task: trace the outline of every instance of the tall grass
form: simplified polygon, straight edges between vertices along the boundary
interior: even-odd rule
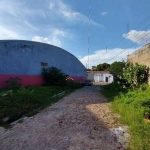
[[[69,86],[38,86],[22,87],[11,89],[0,89],[0,126],[4,126],[24,116],[31,116],[37,113],[41,110],[51,105],[56,102],[64,96],[74,91],[74,90],[79,88],[83,86],[77,84],[75,85],[67,87]],[[4,121],[5,118],[9,118],[8,121]],[[63,94],[58,94],[63,92],[65,91],[65,93]]]
[[[111,101],[112,107],[113,110],[118,113],[122,116],[120,121],[129,126],[130,137],[129,148],[131,150],[150,150],[150,123],[144,121],[144,116],[149,113],[149,108],[150,90],[150,86],[146,85],[145,84],[144,88],[141,88],[134,90],[123,91],[119,89],[119,90],[113,87],[116,85],[107,85],[102,88],[102,91],[103,95]],[[116,87],[118,86],[117,84]]]

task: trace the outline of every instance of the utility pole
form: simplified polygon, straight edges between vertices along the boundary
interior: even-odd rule
[[[90,44],[90,17],[91,9],[90,4],[90,0],[89,1],[89,20],[88,33],[88,70],[90,65],[89,64],[89,58]]]
[[[127,22],[127,35],[129,35],[129,24]],[[128,56],[129,54],[129,48],[128,50]]]

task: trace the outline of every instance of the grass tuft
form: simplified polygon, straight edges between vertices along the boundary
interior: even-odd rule
[[[115,89],[115,84],[111,84],[102,87],[102,93],[110,102],[111,100],[112,108],[113,110],[118,113],[122,116],[120,121],[125,124],[129,126],[129,130],[131,137],[130,136],[129,150],[150,150],[150,123],[144,121],[144,117],[148,114],[150,114],[150,110],[149,112],[150,107],[149,103],[150,97],[150,86],[148,85],[144,85],[144,89],[143,87],[138,89],[130,90],[121,90],[116,87],[118,86],[117,84]]]
[[[24,116],[32,116],[39,112],[43,109],[55,103],[60,99],[65,96],[77,89],[82,87],[81,85],[77,84],[75,85],[67,87],[69,86],[35,86],[23,87],[11,89],[0,89],[0,126],[8,127],[6,126],[10,125],[8,124]],[[61,93],[64,92],[63,94],[58,94]],[[8,119],[6,121],[6,118],[10,118]]]

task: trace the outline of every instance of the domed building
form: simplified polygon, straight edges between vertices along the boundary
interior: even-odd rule
[[[75,56],[68,52],[58,47],[51,45],[48,44],[31,41],[17,40],[0,40],[0,87],[4,87],[5,86],[5,82],[11,77],[18,77],[22,79],[22,83],[24,86],[31,85],[40,85],[44,82],[41,74],[43,66],[44,67],[55,67],[59,69],[64,73],[68,75],[76,81],[79,82],[83,82],[86,78],[86,69],[84,66]]]

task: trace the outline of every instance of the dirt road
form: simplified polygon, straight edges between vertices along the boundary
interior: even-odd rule
[[[89,86],[78,90],[71,94],[65,97],[57,103],[51,106],[44,110],[40,113],[36,115],[31,119],[26,120],[25,122],[16,124],[13,128],[8,130],[0,129],[0,150],[118,150],[122,150],[126,148],[127,144],[127,135],[125,130],[123,130],[117,122],[118,115],[111,112],[110,109],[110,104],[106,100],[100,93],[99,86]]]

